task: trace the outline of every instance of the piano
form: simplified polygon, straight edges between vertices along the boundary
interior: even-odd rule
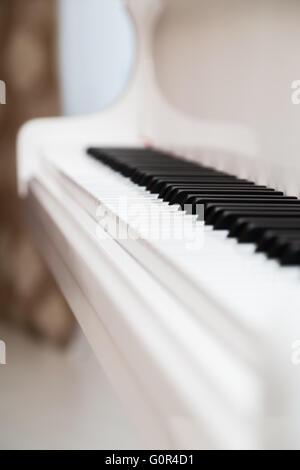
[[[26,219],[40,249],[100,363],[131,416],[147,449],[283,449],[300,447],[299,427],[300,423],[300,268],[300,108],[292,103],[292,83],[299,78],[298,53],[300,3],[264,0],[251,2],[191,0],[129,0],[123,4],[134,26],[137,46],[135,66],[126,90],[112,106],[92,116],[47,118],[30,121],[20,130],[17,145],[19,195],[23,200]]]

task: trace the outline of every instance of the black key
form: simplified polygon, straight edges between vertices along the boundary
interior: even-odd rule
[[[291,266],[300,265],[300,243],[299,241],[292,242],[284,249],[279,258],[280,263],[285,266]]]
[[[215,188],[199,190],[193,191],[192,193],[187,191],[181,190],[177,191],[176,195],[171,199],[167,198],[170,204],[177,204],[182,205],[187,204],[190,197],[196,196],[200,197],[202,195],[207,194],[211,194],[211,196],[215,195],[222,196],[236,196],[234,197],[243,196],[251,196],[257,195],[255,196],[275,195],[282,196],[284,193],[270,189],[265,190],[261,189],[255,190],[255,186],[253,189],[244,189],[246,190],[240,189],[221,189],[219,190]]]
[[[201,176],[201,171],[200,173],[198,169],[194,171],[189,169],[184,169],[171,168],[171,169],[151,171],[136,170],[132,177],[131,176],[132,181],[142,186],[148,186],[151,181],[156,177],[163,177],[168,175],[172,175],[174,176],[178,175],[189,176],[196,175]]]
[[[225,202],[217,203],[213,203],[211,202],[205,205],[205,219],[208,224],[214,224],[217,219],[224,211],[237,210],[248,210],[263,211],[267,210],[271,211],[276,210],[290,210],[300,211],[300,204],[292,204],[284,203],[286,204],[273,203],[269,203],[265,202],[262,204],[245,203],[239,202],[240,203],[229,204]]]
[[[254,183],[243,179],[239,180],[235,177],[220,175],[210,175],[185,176],[179,177],[174,176],[166,177],[153,177],[152,181],[147,185],[147,189],[153,193],[157,192],[158,194],[166,185],[171,184],[189,183],[194,184],[205,182],[206,183],[220,183],[229,184],[237,182],[246,183],[250,185],[254,185]]]
[[[217,203],[240,203],[249,204],[272,203],[282,203],[286,202],[292,204],[299,204],[300,202],[296,197],[290,197],[278,195],[271,194],[261,196],[261,195],[255,196],[257,195],[236,196],[238,197],[232,195],[228,196],[224,196],[204,195],[199,196],[197,195],[192,195],[186,199],[186,204],[207,204],[216,202]]]
[[[247,218],[241,218],[233,224],[230,230],[229,235],[231,237],[236,237],[240,243],[252,242],[256,243],[262,237],[266,230],[271,229],[287,229],[291,230],[300,229],[300,218],[274,218],[270,217],[266,218],[252,217]]]
[[[265,252],[268,256],[270,255],[270,251],[277,240],[282,239],[299,237],[300,239],[300,231],[295,230],[291,231],[284,229],[278,229],[274,230],[267,230],[262,237],[258,240],[256,250],[258,252]]]
[[[300,241],[300,239],[299,232],[295,230],[294,233],[288,233],[283,236],[283,235],[280,236],[275,239],[265,252],[269,258],[280,258],[283,252],[291,243],[295,242]]]
[[[259,205],[272,204],[283,204],[283,203],[296,205],[300,204],[300,201],[296,198],[290,198],[282,196],[242,196],[237,197],[229,196],[219,196],[203,195],[200,197],[194,197],[188,198],[185,204],[184,209],[190,214],[197,214],[197,206],[204,205],[205,207],[205,212],[208,206],[214,206],[218,204],[236,204],[251,205],[255,204]]]
[[[186,211],[187,214],[192,214],[194,215],[201,212],[202,215],[202,207],[204,204],[204,211],[206,215],[207,207],[214,207],[220,204],[224,205],[224,206],[232,204],[236,205],[241,205],[242,207],[246,207],[254,204],[260,206],[271,205],[276,205],[284,203],[294,207],[300,206],[300,201],[295,198],[287,198],[283,196],[275,196],[271,197],[267,196],[240,196],[237,198],[230,196],[221,196],[202,195],[204,196],[188,199],[182,208]]]
[[[241,183],[239,182],[235,183],[229,182],[231,183],[207,182],[201,182],[203,183],[191,184],[168,184],[160,190],[159,196],[161,199],[172,201],[179,191],[185,191],[188,193],[197,193],[198,190],[211,189],[223,189],[227,191],[232,190],[245,190],[252,191],[252,190],[256,192],[260,190],[264,190],[268,192],[268,193],[273,191],[263,186],[256,186],[246,183]]]
[[[257,209],[248,209],[240,210],[242,209],[230,210],[225,210],[214,220],[213,225],[216,230],[226,229],[230,229],[233,224],[242,218],[247,219],[245,218],[252,217],[261,218],[266,219],[270,217],[283,219],[286,218],[291,218],[300,219],[300,211],[296,209],[291,211],[284,209],[285,210],[275,209],[261,210]]]

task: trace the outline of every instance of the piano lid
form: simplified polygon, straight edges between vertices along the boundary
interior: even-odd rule
[[[300,3],[292,0],[254,0],[250,2],[209,0],[127,0],[128,7],[137,29],[138,55],[134,86],[138,85],[141,93],[139,102],[141,117],[139,130],[147,142],[183,153],[189,157],[203,160],[203,148],[207,149],[206,162],[235,171],[241,166],[256,165],[248,161],[248,157],[255,157],[260,170],[250,169],[260,181],[276,184],[281,184],[281,188],[299,192],[300,119],[300,107],[292,103],[292,83],[300,78],[299,57],[300,31],[299,27]],[[237,161],[232,155],[238,155]]]
[[[300,78],[298,46],[300,42],[300,3],[295,0],[254,0],[250,2],[231,0],[224,2],[216,0],[123,0],[132,18],[136,33],[136,62],[133,74],[125,91],[112,106],[94,116],[40,120],[25,125],[18,138],[18,169],[20,193],[25,193],[28,180],[37,169],[39,150],[51,144],[82,146],[118,146],[150,144],[231,173],[285,191],[287,195],[300,196],[300,166],[298,162],[300,151],[300,105],[292,104],[293,83]]]

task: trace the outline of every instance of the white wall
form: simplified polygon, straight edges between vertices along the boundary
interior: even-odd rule
[[[122,91],[130,75],[135,53],[133,28],[127,15],[122,0],[59,0],[59,64],[61,80],[61,93],[64,113],[68,115],[77,114],[83,114],[96,112],[110,104]]]
[[[167,5],[157,27],[154,49],[157,77],[164,95],[180,110],[199,119],[211,119],[241,122],[257,134],[262,156],[267,159],[280,162],[287,158],[290,162],[298,162],[300,150],[300,106],[293,105],[291,101],[291,83],[300,78],[299,55],[300,33],[299,23],[300,13],[300,0],[254,0],[250,1],[232,0],[165,0]]]

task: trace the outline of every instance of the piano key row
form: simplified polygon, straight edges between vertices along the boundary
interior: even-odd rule
[[[89,148],[88,153],[135,183],[146,188],[150,193],[158,194],[160,198],[171,205],[179,205],[183,209],[193,214],[197,214],[197,206],[205,205],[205,223],[213,226],[217,230],[229,230],[229,237],[234,237],[241,243],[256,243],[258,251],[266,253],[268,257],[278,259],[282,265],[300,265],[300,200],[295,197],[287,197],[282,192],[263,186],[254,183],[196,163],[180,159],[162,152],[149,149],[125,148]]]

